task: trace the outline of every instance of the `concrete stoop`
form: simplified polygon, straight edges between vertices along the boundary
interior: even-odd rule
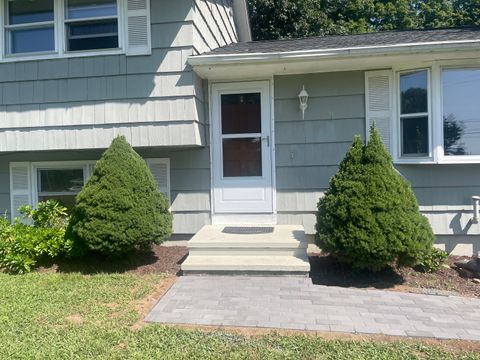
[[[307,244],[303,227],[295,225],[273,225],[273,232],[258,234],[234,234],[222,232],[227,225],[209,225],[202,228],[188,243],[189,254],[181,267],[184,275],[194,274],[273,275],[308,276],[310,266],[307,255]],[[246,225],[242,228],[257,227],[259,226]]]

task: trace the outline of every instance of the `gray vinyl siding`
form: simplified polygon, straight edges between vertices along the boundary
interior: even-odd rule
[[[135,146],[203,146],[205,141],[203,119],[204,112],[197,97],[194,74],[187,64],[187,58],[195,52],[194,26],[193,22],[194,0],[151,0],[152,55],[144,56],[113,55],[0,63],[0,151],[19,151],[105,148],[114,136],[122,133]],[[216,9],[212,16],[218,17],[217,22],[223,23],[225,15],[217,3],[207,5]],[[229,28],[225,27],[220,32],[229,32]]]
[[[233,17],[233,11],[232,0],[193,0],[194,4],[193,21],[196,53],[203,53],[228,44],[239,41]]]
[[[209,157],[209,148],[178,149],[162,149],[158,148],[142,149],[136,149],[143,158],[170,158],[170,188],[171,210],[174,215],[174,234],[191,234],[196,232],[204,225],[210,223],[210,180]],[[101,151],[97,150],[83,151],[41,152],[33,153],[29,152],[10,154],[5,154],[0,157],[0,214],[10,216],[10,204],[9,163],[26,161],[30,162],[51,161],[98,160],[101,155]]]
[[[355,134],[365,134],[364,85],[363,72],[347,72],[281,76],[276,76],[274,80],[275,112],[276,179],[277,187],[277,217],[279,223],[303,224],[308,233],[312,233],[315,223],[314,212],[318,199],[328,187],[329,179],[336,173],[338,164],[350,145]],[[308,107],[303,121],[299,108],[298,94],[304,84],[309,94]]]
[[[238,40],[231,13],[231,0],[174,0],[151,0],[152,54],[147,56],[113,55],[0,63],[0,212],[10,214],[9,163],[17,161],[97,160],[116,134],[124,134],[142,156],[153,158],[170,158],[171,209],[174,214],[174,233],[189,234],[197,232],[203,225],[210,223],[210,171],[207,84],[195,74],[187,64],[188,57],[202,49],[209,49]],[[198,36],[199,23],[194,23],[200,14],[208,23],[209,32]],[[205,38],[209,44],[205,48]]]
[[[365,135],[365,122],[364,71],[282,76],[276,76],[274,80],[275,96],[275,129],[277,200],[278,223],[303,224],[309,234],[314,232],[316,203],[328,187],[330,178],[336,173],[339,163],[343,158],[351,143],[355,134]],[[429,219],[436,235],[480,235],[480,227],[470,222],[472,215],[471,195],[480,195],[480,164],[452,165],[417,165],[396,165],[398,171],[410,181],[418,199],[422,211]],[[310,96],[304,122],[302,121],[297,96],[304,84]]]

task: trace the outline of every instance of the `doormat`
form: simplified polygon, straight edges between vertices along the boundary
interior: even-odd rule
[[[228,226],[223,229],[222,233],[233,234],[243,234],[247,235],[258,234],[266,234],[271,233],[274,231],[274,227],[238,227]]]

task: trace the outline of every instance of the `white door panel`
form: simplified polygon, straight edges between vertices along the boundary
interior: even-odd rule
[[[251,82],[252,83],[217,84],[212,86],[212,144],[214,213],[273,213],[272,163],[271,132],[270,89],[269,82]]]

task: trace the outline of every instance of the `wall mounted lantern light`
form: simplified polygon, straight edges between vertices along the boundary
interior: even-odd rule
[[[305,90],[305,86],[303,86],[302,90],[298,95],[300,103],[300,109],[302,112],[302,119],[304,120],[305,111],[308,107],[308,101],[309,95],[307,91]]]

